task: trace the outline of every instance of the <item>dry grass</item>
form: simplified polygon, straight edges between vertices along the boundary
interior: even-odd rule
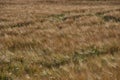
[[[62,1],[56,0],[44,0],[46,1],[40,0],[0,0],[0,58],[0,80],[119,80],[120,76],[120,36],[120,11],[119,0],[113,1],[105,0],[107,1],[91,1],[77,0],[73,1],[63,0]]]

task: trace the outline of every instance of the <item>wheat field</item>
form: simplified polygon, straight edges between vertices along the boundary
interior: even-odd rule
[[[120,1],[118,0],[60,0],[0,0],[0,80],[120,80]]]

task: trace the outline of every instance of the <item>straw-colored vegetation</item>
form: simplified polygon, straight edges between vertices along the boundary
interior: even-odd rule
[[[107,0],[103,1],[97,0],[92,1],[76,0],[0,0],[0,80],[120,80],[120,0]]]

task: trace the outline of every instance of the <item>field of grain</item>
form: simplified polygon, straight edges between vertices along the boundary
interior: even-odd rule
[[[96,0],[90,1],[91,0],[84,1],[86,0],[0,0],[0,80],[120,80],[120,0]]]

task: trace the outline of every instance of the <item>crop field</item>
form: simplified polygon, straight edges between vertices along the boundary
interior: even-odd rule
[[[60,0],[0,0],[0,80],[120,80],[120,1],[118,0]]]

